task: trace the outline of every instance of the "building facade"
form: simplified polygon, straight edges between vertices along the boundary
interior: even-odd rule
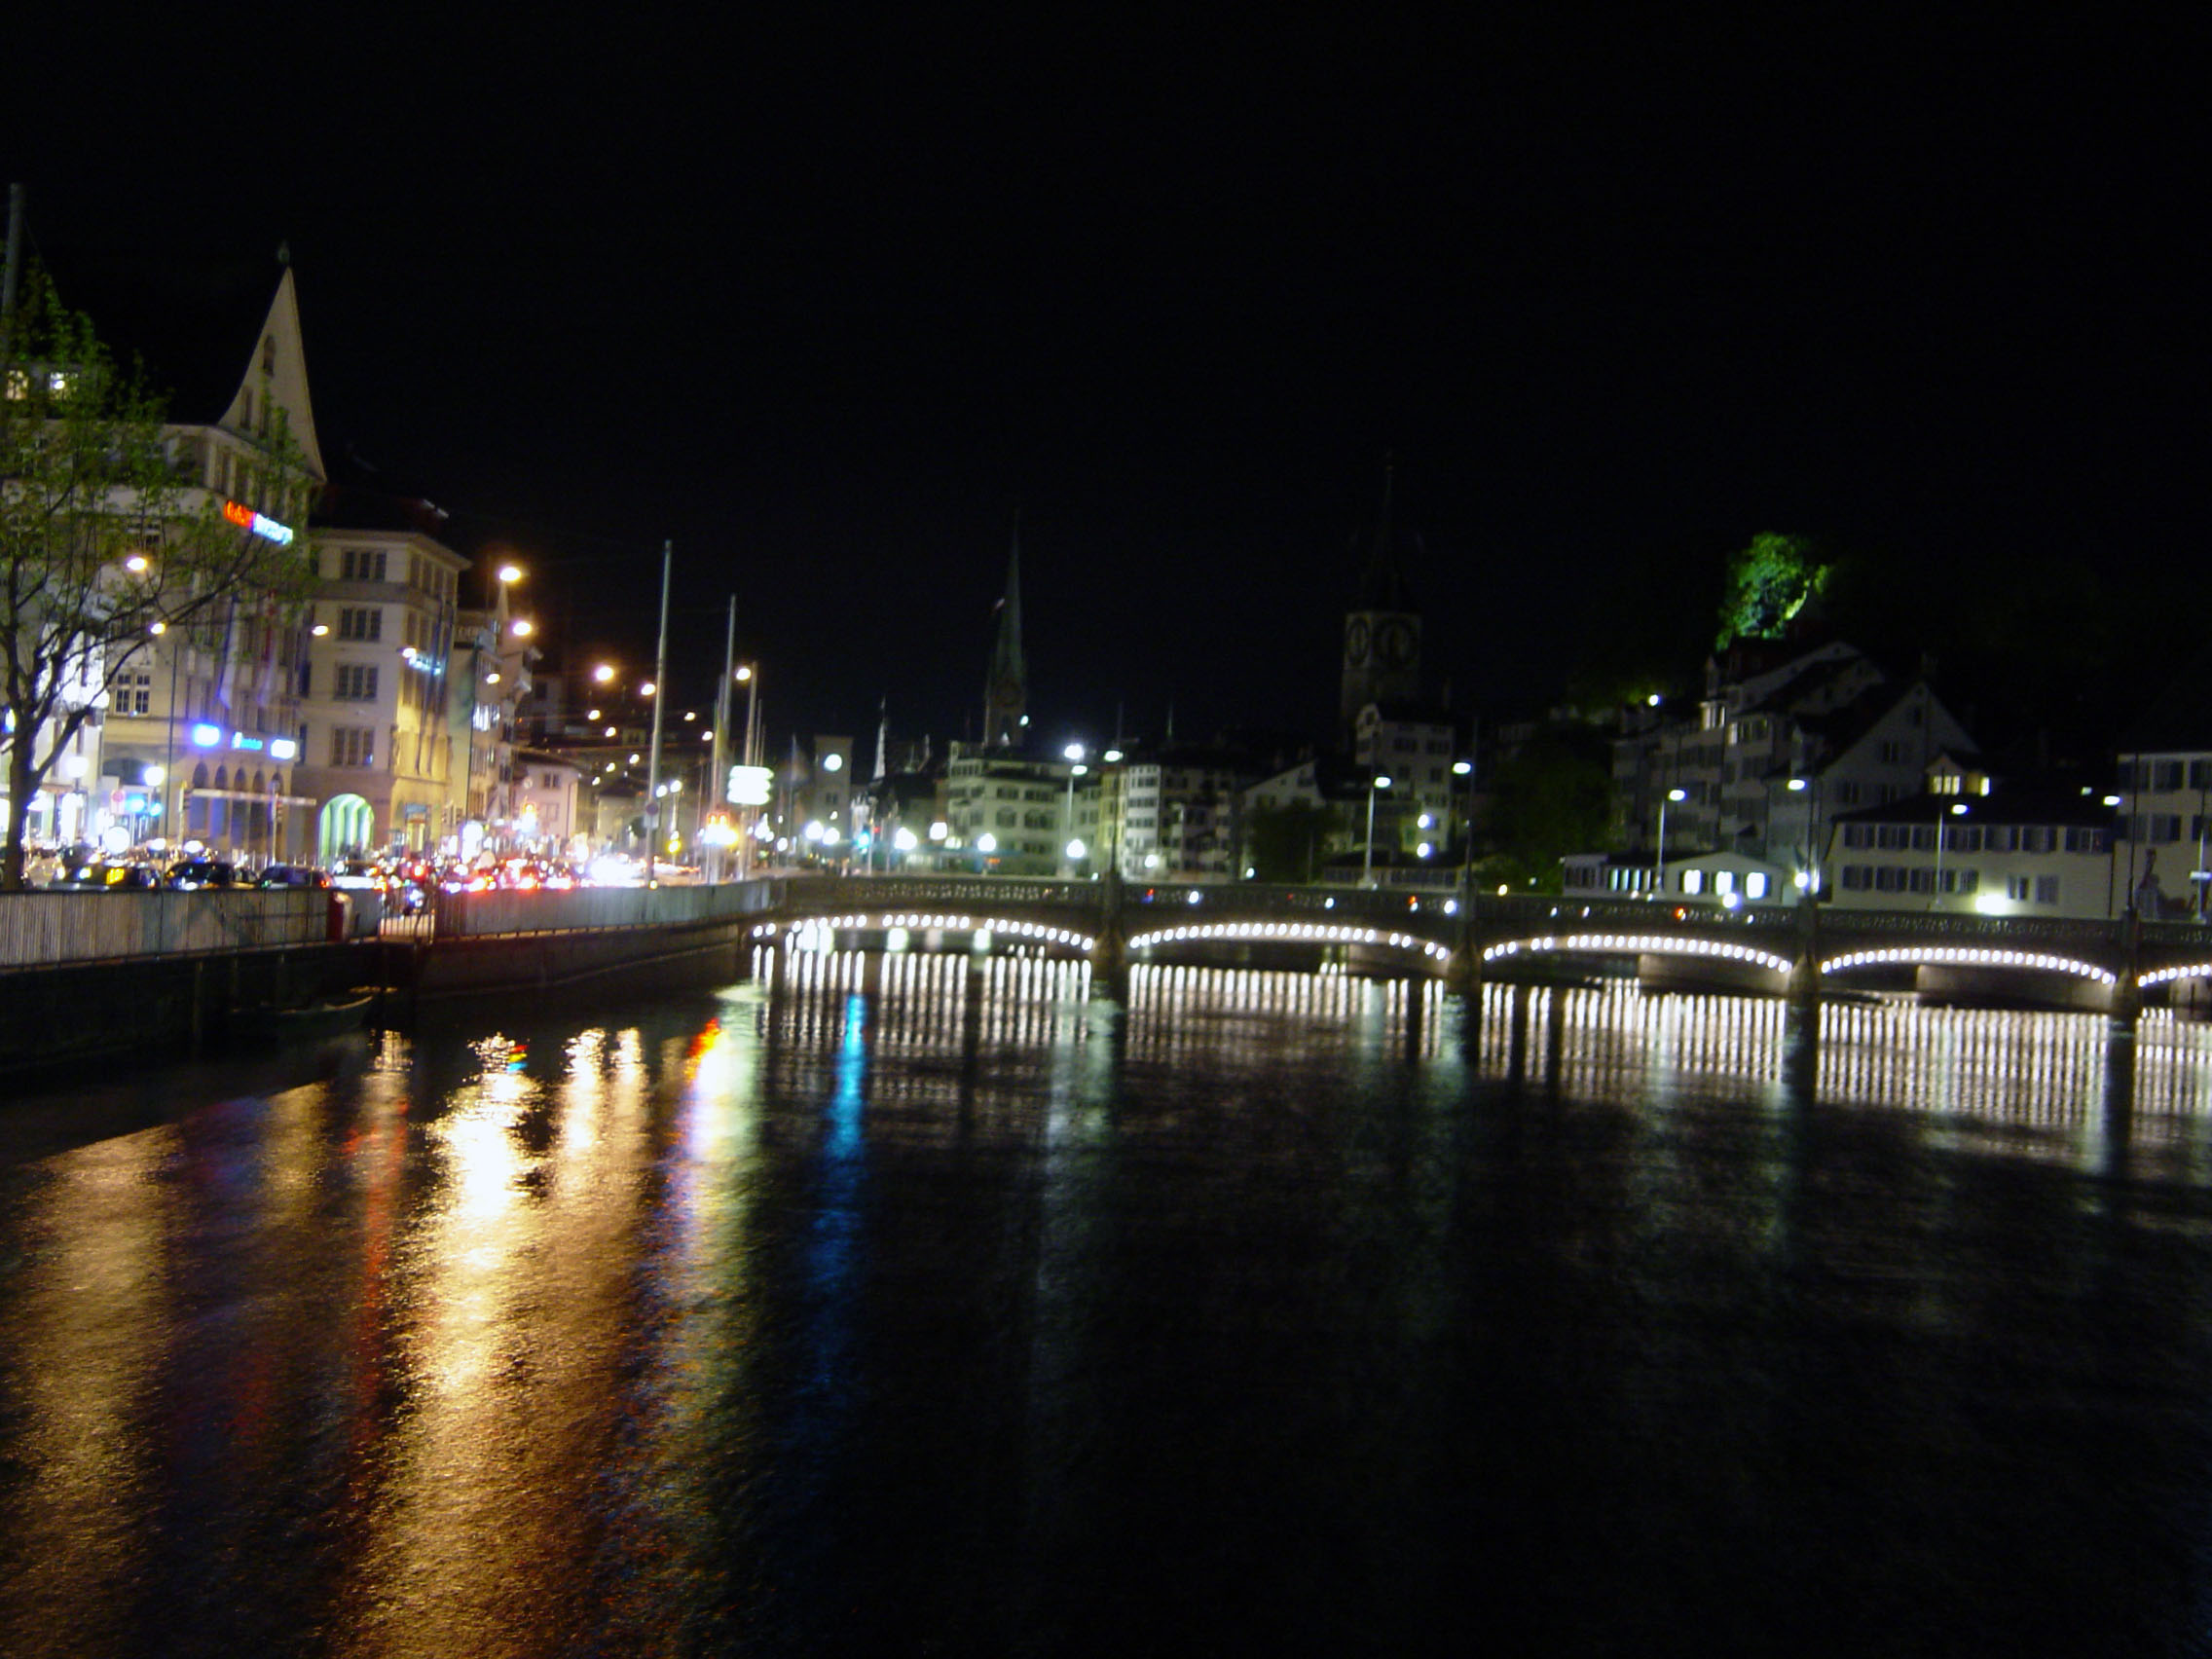
[[[190,843],[249,863],[302,858],[311,845],[313,800],[298,782],[302,724],[298,676],[306,651],[305,618],[297,606],[267,594],[240,593],[188,626],[169,629],[112,675],[103,716],[91,829],[172,851]],[[273,296],[227,319],[162,318],[191,342],[169,352],[141,334],[158,373],[186,388],[166,435],[188,511],[217,511],[238,533],[306,549],[309,498],[324,478],[309,389],[293,274],[287,265],[278,275]],[[209,348],[206,340],[235,336],[230,348]]]
[[[423,528],[360,529],[335,524],[317,530],[318,594],[310,611],[310,647],[304,676],[302,790],[316,801],[313,856],[325,861],[388,851],[432,852],[459,834],[465,796],[467,745],[457,740],[452,719],[459,582],[468,564]]]

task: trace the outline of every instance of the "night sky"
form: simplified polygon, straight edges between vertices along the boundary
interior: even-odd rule
[[[1019,502],[1032,709],[1045,734],[1177,734],[1249,723],[1327,730],[1353,535],[1374,517],[1389,451],[1432,676],[1465,710],[1544,699],[1624,616],[1706,615],[1724,558],[1761,530],[1810,530],[1955,591],[2005,584],[2023,559],[2076,561],[2165,619],[2188,613],[2204,542],[2200,115],[2182,40],[2112,39],[2097,22],[1945,26],[1862,7],[1827,30],[1603,26],[1575,13],[1288,20],[945,19],[919,9],[685,33],[621,18],[269,42],[191,17],[159,38],[103,36],[86,108],[7,142],[41,248],[228,260],[292,248],[324,453],[448,509],[458,549],[512,548],[555,642],[649,660],[660,540],[676,544],[676,695],[709,700],[730,593],[774,730],[870,732],[883,696],[898,733],[958,737],[977,719],[1014,505]]]

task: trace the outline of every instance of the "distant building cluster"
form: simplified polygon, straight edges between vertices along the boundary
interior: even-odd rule
[[[1425,886],[1493,876],[1486,837],[1504,761],[1537,728],[1494,725],[1478,767],[1477,731],[1423,682],[1423,621],[1406,581],[1388,474],[1344,620],[1335,732],[1133,736],[1054,747],[1031,727],[1016,524],[980,704],[979,739],[894,744],[887,715],[868,753],[851,736],[818,734],[767,755],[749,685],[735,684],[707,724],[654,706],[658,688],[608,664],[553,668],[512,591],[524,571],[477,568],[448,545],[437,508],[330,481],[316,438],[293,272],[285,265],[225,313],[129,318],[176,398],[163,440],[180,513],[215,513],[238,534],[299,548],[303,587],[240,592],[108,660],[71,661],[50,723],[83,714],[29,799],[0,801],[42,849],[205,851],[248,865],[518,850],[582,855],[611,849],[756,864],[1161,881],[1341,880]],[[2189,690],[2149,711],[2104,779],[1999,777],[1926,677],[1899,678],[1846,642],[1805,637],[1738,643],[1709,664],[1700,697],[1655,697],[1619,713],[1611,740],[1611,837],[1557,861],[1566,895],[1717,905],[1804,903],[2058,918],[2203,914],[2212,795],[2212,713]],[[131,560],[160,560],[163,526],[137,526]]]
[[[1815,901],[1839,907],[2050,918],[2199,917],[2205,912],[2212,761],[2212,712],[2199,708],[2199,674],[2140,721],[2106,776],[1997,776],[1964,725],[1922,677],[1899,682],[1847,643],[1744,643],[1709,664],[1704,694],[1692,710],[1659,697],[1622,712],[1612,756],[1620,851],[1578,853],[1564,861],[1567,895],[1724,905]]]

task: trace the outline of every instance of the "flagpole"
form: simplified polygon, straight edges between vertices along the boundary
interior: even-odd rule
[[[731,691],[734,672],[735,595],[729,595],[725,640],[725,664],[717,697],[709,786],[699,809],[699,821],[703,831],[712,812],[719,812],[726,803],[726,734],[731,713]],[[707,854],[714,864],[710,879],[719,881],[722,874],[724,850],[719,843]]]
[[[657,868],[661,852],[659,782],[664,709],[667,701],[666,680],[670,577],[672,559],[672,542],[664,540],[662,576],[652,715],[645,821],[647,845],[646,886],[657,886]]]

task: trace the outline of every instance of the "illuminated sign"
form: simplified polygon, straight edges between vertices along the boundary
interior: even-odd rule
[[[751,806],[765,806],[771,799],[773,775],[770,769],[762,766],[737,765],[730,767],[725,797],[733,804]]]
[[[281,760],[290,760],[296,756],[298,750],[296,741],[285,737],[270,741],[269,752],[274,758]]]
[[[294,540],[294,533],[292,529],[254,510],[245,504],[232,500],[225,500],[222,505],[222,516],[228,522],[279,545],[288,545]]]
[[[221,745],[223,735],[221,727],[208,723],[200,723],[193,726],[191,732],[191,741],[195,746],[203,748],[212,748]]]
[[[250,737],[242,733],[234,733],[231,742],[234,749],[252,751],[261,751],[264,747],[264,741],[257,737]]]

